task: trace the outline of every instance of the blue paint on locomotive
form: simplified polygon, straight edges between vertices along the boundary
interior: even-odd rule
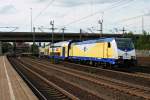
[[[118,50],[126,52],[129,52],[136,49],[133,48],[126,48],[122,49],[118,48]]]
[[[64,56],[48,56],[48,58],[50,58],[61,59],[63,60],[67,57]]]
[[[69,59],[82,60],[87,61],[91,61],[100,62],[104,62],[112,64],[116,64],[115,59],[107,58],[100,58],[86,57],[81,57],[71,56],[67,58]]]
[[[98,42],[110,42],[114,40],[116,38],[99,38],[101,39],[90,40],[79,42],[75,42],[76,45],[86,44],[90,44]]]

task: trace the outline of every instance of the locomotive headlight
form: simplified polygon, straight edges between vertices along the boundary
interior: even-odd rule
[[[123,56],[118,56],[119,59],[123,59]]]
[[[136,59],[136,57],[135,56],[131,56],[131,59]]]

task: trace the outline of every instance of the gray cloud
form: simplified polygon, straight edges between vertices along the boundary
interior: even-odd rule
[[[15,13],[16,12],[16,8],[12,5],[6,5],[0,8],[0,14],[6,14]]]
[[[48,1],[46,0],[36,0],[39,2]]]
[[[31,0],[33,1],[29,0],[33,3],[42,3],[47,2],[52,0]]]
[[[58,2],[57,0],[58,6],[67,6],[65,7],[77,6],[89,4],[93,4],[91,3],[95,4],[99,4],[110,3],[118,1],[119,0],[59,0]]]
[[[84,5],[92,3],[95,4],[99,4],[110,3],[118,1],[121,1],[119,0],[56,0],[54,1],[57,6],[62,6],[66,7],[77,6]],[[53,0],[33,0],[33,2],[40,3],[45,2],[49,2]]]

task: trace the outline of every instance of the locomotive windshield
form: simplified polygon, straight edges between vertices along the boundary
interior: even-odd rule
[[[132,40],[128,38],[117,38],[116,40],[117,46],[119,49],[124,50],[130,50],[134,49],[134,46]]]

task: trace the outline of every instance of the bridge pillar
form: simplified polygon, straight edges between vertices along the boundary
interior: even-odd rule
[[[0,55],[2,55],[2,42],[0,40]]]
[[[13,42],[13,52],[15,55],[16,51],[16,42]]]

